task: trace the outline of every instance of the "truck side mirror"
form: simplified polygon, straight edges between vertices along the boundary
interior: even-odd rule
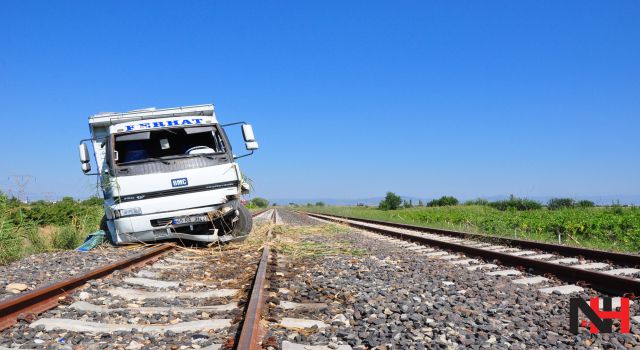
[[[90,158],[87,146],[85,143],[81,143],[79,146],[80,159],[81,163],[81,168],[83,172],[85,174],[90,172],[91,170]]]
[[[243,137],[245,141],[246,149],[251,151],[256,150],[259,148],[258,144],[255,140],[255,138],[253,130],[251,125],[249,124],[244,124],[243,123],[242,128]]]
[[[240,127],[242,127],[242,131],[244,140],[246,142],[254,142],[255,140],[255,138],[253,130],[251,125],[249,124],[244,124]]]

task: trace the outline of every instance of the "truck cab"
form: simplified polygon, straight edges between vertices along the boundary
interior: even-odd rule
[[[252,225],[251,216],[241,202],[241,195],[250,191],[249,184],[245,182],[236,159],[252,154],[258,147],[251,125],[241,122],[224,125],[218,124],[213,105],[201,105],[175,108],[138,110],[122,113],[102,113],[89,117],[91,138],[80,142],[80,160],[84,174],[96,175],[105,200],[104,208],[105,213],[101,226],[112,243],[117,245],[131,243],[175,239],[208,243],[219,241],[243,240],[249,234]],[[234,155],[223,126],[241,125],[246,148],[250,153],[239,156]],[[91,159],[88,146],[92,147],[97,171],[91,174]]]

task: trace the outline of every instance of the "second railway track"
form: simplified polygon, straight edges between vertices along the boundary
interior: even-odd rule
[[[612,295],[635,297],[640,295],[640,256],[635,255],[573,247],[499,237],[495,237],[389,222],[313,213],[305,213],[312,217],[342,224],[399,239],[422,244],[442,249],[442,255],[453,263],[468,264],[470,269],[498,270],[496,264],[483,264],[472,257],[499,261],[503,264],[523,268],[528,272],[540,275],[551,274],[563,280],[577,285],[550,286],[540,290],[551,293],[570,293],[582,290],[585,285]],[[542,276],[518,279],[515,283],[528,284],[545,284],[549,279]],[[516,270],[489,271],[488,274],[520,276],[520,272]],[[432,257],[441,254],[431,250]]]

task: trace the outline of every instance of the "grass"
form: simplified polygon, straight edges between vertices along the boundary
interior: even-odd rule
[[[23,248],[23,240],[17,232],[21,231],[21,228],[15,226],[10,221],[3,218],[0,222],[0,264],[5,264],[18,259],[22,256]]]
[[[314,212],[404,223],[476,233],[565,244],[598,249],[636,253],[640,252],[640,208],[624,208],[620,207],[600,208],[570,208],[550,211],[544,208],[535,210],[517,211],[502,211],[486,206],[472,205],[470,206],[424,207],[393,210],[380,210],[376,208],[326,206],[328,207],[305,207],[301,209]]]
[[[256,248],[268,242],[278,252],[294,259],[310,257],[340,255],[360,256],[368,254],[364,250],[352,248],[350,242],[340,239],[340,235],[349,231],[349,228],[342,226],[333,224],[310,226],[301,226],[275,225],[271,223],[254,226],[254,230],[245,243]],[[271,237],[267,237],[268,229],[273,229]]]
[[[0,265],[6,265],[27,255],[51,251],[74,249],[80,245],[89,233],[97,230],[103,213],[101,205],[95,204],[81,204],[77,202],[68,200],[64,203],[39,203],[31,205],[25,204],[12,200],[0,195]]]
[[[359,256],[367,254],[364,250],[354,249],[348,241],[339,240],[339,235],[348,232],[348,228],[331,224],[326,225],[306,226],[295,226],[279,225],[274,228],[275,238],[274,245],[279,252],[288,256],[295,258],[336,255],[344,255]]]

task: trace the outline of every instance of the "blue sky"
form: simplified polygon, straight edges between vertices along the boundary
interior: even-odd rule
[[[466,198],[511,193],[523,196],[556,195],[578,196],[640,194],[640,1],[346,1],[168,2],[156,1],[72,2],[3,1],[0,13],[0,118],[2,122],[0,188],[6,188],[11,174],[33,174],[37,180],[27,189],[34,197],[46,191],[82,197],[91,194],[93,181],[80,173],[76,142],[88,136],[87,117],[97,112],[215,103],[220,121],[252,121],[261,148],[255,155],[240,161],[244,171],[254,178],[258,195],[274,198],[352,198],[377,196],[389,191],[419,197],[453,195]]]

